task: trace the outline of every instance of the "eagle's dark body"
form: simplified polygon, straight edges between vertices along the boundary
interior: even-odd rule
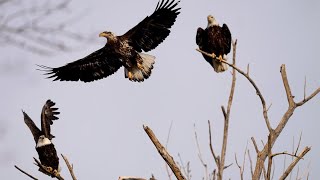
[[[208,16],[208,26],[206,29],[198,28],[196,38],[196,42],[199,47],[201,50],[211,54],[214,53],[216,56],[216,58],[222,58],[222,60],[226,60],[225,56],[229,53],[230,53],[231,47],[231,34],[227,25],[225,24],[221,27],[217,24],[215,24],[215,20],[213,16]],[[208,63],[213,67],[216,72],[221,72],[225,71],[227,67],[226,65],[222,63],[217,61],[217,59],[212,59],[212,58],[205,55],[203,55],[203,56]],[[213,18],[214,20],[213,20],[209,18]]]
[[[53,121],[59,119],[59,118],[55,116],[61,113],[57,112],[58,108],[52,107],[56,104],[50,100],[47,100],[45,104],[42,109],[41,116],[41,130],[37,127],[30,117],[24,112],[23,113],[24,117],[24,121],[30,130],[33,136],[34,140],[36,144],[36,150],[38,153],[41,164],[47,167],[51,167],[53,171],[54,170],[59,171],[59,160],[54,144],[50,141],[56,136],[54,136],[50,133],[51,129],[50,127],[53,123]]]
[[[142,53],[142,51],[147,52],[157,47],[161,43],[163,42],[170,32],[170,29],[174,23],[179,13],[180,8],[176,8],[179,2],[175,2],[175,0],[161,0],[152,15],[148,16],[122,36],[117,36],[113,33],[108,31],[102,32],[99,36],[107,37],[107,42],[105,46],[89,55],[76,61],[69,63],[64,66],[56,68],[52,68],[44,66],[39,66],[48,72],[49,78],[54,78],[54,80],[67,81],[77,81],[90,82],[104,78],[114,73],[123,65],[125,69],[125,77],[132,81],[136,81],[140,82],[149,77],[153,68],[154,60],[156,57]]]
[[[58,158],[57,153],[54,144],[50,144],[38,147],[36,147],[36,151],[38,152],[40,161],[42,165],[53,168],[54,170],[58,170],[59,168],[59,156]]]

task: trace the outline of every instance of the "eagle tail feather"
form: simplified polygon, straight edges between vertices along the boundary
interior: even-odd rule
[[[151,74],[151,70],[153,69],[153,65],[155,62],[155,57],[147,54],[141,53],[139,53],[140,56],[142,60],[140,67],[136,64],[129,68],[125,68],[125,78],[129,78],[130,81],[134,81],[141,82],[148,78]]]
[[[211,60],[213,61],[213,65],[214,71],[218,73],[226,71],[228,69],[228,65],[224,63],[218,61],[220,60],[216,59],[213,59],[215,60]],[[227,58],[224,54],[223,59],[223,60],[227,61]]]

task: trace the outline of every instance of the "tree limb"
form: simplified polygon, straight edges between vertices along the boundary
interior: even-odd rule
[[[70,164],[67,158],[67,157],[62,154],[61,155],[63,158],[67,166],[71,176],[73,180],[77,180],[76,176],[74,175],[73,166],[71,165]]]
[[[270,124],[270,122],[268,116],[266,105],[266,103],[262,94],[260,90],[255,83],[250,77],[249,75],[240,69],[238,68],[234,65],[229,63],[230,62],[224,61],[220,61],[228,65],[237,71],[245,77],[247,78],[247,79],[252,85],[256,91],[256,93],[260,99],[260,100],[262,104],[263,110],[263,114],[267,127],[270,133],[273,130]],[[210,54],[199,49],[195,49],[198,51],[203,54],[212,58],[213,57],[212,54]]]
[[[26,172],[17,166],[15,164],[14,167],[24,174],[31,178],[31,179],[38,180],[38,179]]]
[[[299,161],[299,160],[303,158],[305,154],[306,154],[312,149],[309,147],[305,147],[303,151],[299,154],[297,158],[296,157],[292,163],[291,163],[283,174],[279,179],[280,180],[284,180],[291,172],[295,166]]]
[[[64,180],[64,178],[58,173],[60,172],[52,172],[47,169],[46,166],[42,165],[36,158],[34,158],[35,162],[35,165],[39,167],[41,172],[52,177],[54,177],[58,179],[59,180]]]
[[[164,147],[159,141],[151,129],[147,126],[143,125],[143,127],[145,131],[149,137],[151,141],[152,141],[159,153],[169,166],[175,175],[178,180],[186,180],[186,179],[183,175],[180,169],[179,169],[171,155],[170,155]]]

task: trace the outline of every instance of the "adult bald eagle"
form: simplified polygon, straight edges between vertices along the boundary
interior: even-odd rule
[[[125,77],[132,81],[136,81],[140,82],[149,77],[153,68],[155,57],[147,54],[142,53],[142,51],[147,52],[157,47],[161,43],[162,43],[169,34],[170,30],[176,19],[180,9],[176,7],[180,1],[177,2],[168,0],[166,1],[163,0],[158,3],[155,10],[151,16],[148,16],[122,36],[116,36],[113,32],[106,31],[99,34],[99,37],[105,37],[107,41],[106,45],[100,49],[85,57],[76,61],[69,63],[64,66],[56,68],[52,68],[44,66],[39,66],[45,69],[50,78],[56,78],[53,80],[68,81],[79,81],[89,82],[107,77],[117,71],[122,66],[124,65]]]
[[[205,55],[203,55],[203,56],[208,63],[214,68],[215,72],[223,72],[227,69],[227,65],[221,62],[223,60],[227,61],[227,54],[230,52],[231,48],[231,34],[227,25],[225,24],[224,23],[222,27],[220,27],[215,18],[211,15],[210,14],[207,18],[208,22],[207,28],[205,30],[200,27],[198,28],[196,38],[196,42],[199,47],[201,50],[211,54],[214,53],[216,57],[217,58],[213,59]]]
[[[28,126],[34,138],[36,145],[36,150],[38,153],[41,164],[47,167],[49,172],[55,173],[59,173],[59,159],[54,145],[51,141],[54,137],[50,132],[50,125],[52,125],[54,120],[60,119],[59,118],[55,116],[61,113],[57,112],[58,108],[54,108],[55,103],[48,99],[42,109],[41,116],[41,130],[37,127],[30,117],[24,112],[23,111],[25,125],[26,124]],[[38,170],[42,171],[41,169]]]

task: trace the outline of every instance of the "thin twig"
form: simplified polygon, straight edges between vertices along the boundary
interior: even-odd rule
[[[239,169],[240,173],[240,179],[243,180],[243,167],[240,166],[238,162],[236,152],[235,154],[235,158],[236,164]]]
[[[159,153],[162,157],[167,163],[175,175],[178,180],[186,180],[186,179],[183,175],[180,169],[179,169],[171,155],[170,155],[164,147],[159,141],[151,129],[147,126],[143,125],[143,127],[145,131],[149,137],[151,141],[152,141]]]
[[[317,89],[310,95],[300,102],[296,103],[297,106],[301,106],[305,103],[307,102],[319,93],[320,93],[320,88]]]
[[[167,148],[169,141],[170,136],[173,123],[173,121],[171,121],[169,129],[167,138],[165,147],[167,150]],[[167,163],[166,165],[165,163],[165,167],[169,180],[172,180],[171,175],[173,174],[170,174],[168,167]]]
[[[248,157],[250,162],[250,166],[251,178],[253,177],[253,164],[250,153],[249,149],[247,150],[248,152]]]
[[[178,152],[178,156],[181,164],[180,169],[182,169],[184,173],[187,177],[187,180],[190,180],[191,179],[190,175],[191,177],[190,172],[188,166],[189,166],[189,162],[188,162],[186,167],[184,164],[180,154]],[[187,167],[187,170],[186,168]]]
[[[305,75],[304,84],[304,96],[303,100],[305,101],[306,97],[306,77]]]
[[[300,146],[301,141],[302,137],[302,133],[301,131],[300,135],[297,147],[295,152],[294,155],[296,155]]]
[[[287,155],[293,157],[299,158],[298,155],[294,154],[291,154],[285,151],[285,152],[276,153],[271,155],[272,158],[279,155]],[[302,157],[302,159],[303,159],[303,158]]]
[[[215,153],[214,152],[212,143],[212,139],[211,135],[212,137],[211,128],[210,120],[208,120],[209,134],[209,144],[211,153],[214,159],[217,166],[217,167],[221,165],[218,164],[219,162]]]
[[[258,155],[259,151],[259,150],[256,142],[254,138],[255,137],[251,137],[252,142],[254,146],[255,150]]]
[[[196,143],[198,151],[198,157],[200,160],[200,161],[204,167],[205,169],[205,179],[208,180],[208,176],[207,165],[204,161],[202,157],[202,155],[200,147],[198,140],[197,132],[196,131],[196,127],[194,123],[194,131]]]
[[[31,179],[38,180],[38,178],[36,178],[25,171],[18,167],[19,166],[14,165],[14,167],[24,174],[31,178]]]

